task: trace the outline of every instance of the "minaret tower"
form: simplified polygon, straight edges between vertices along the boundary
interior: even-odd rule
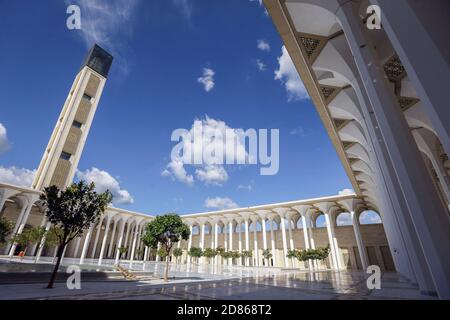
[[[75,79],[52,134],[40,164],[33,182],[32,187],[40,190],[48,186],[55,185],[61,189],[67,187],[72,181],[77,167],[90,129],[100,98],[102,94],[109,70],[113,60],[113,56],[97,45],[94,45],[88,54],[80,70]]]

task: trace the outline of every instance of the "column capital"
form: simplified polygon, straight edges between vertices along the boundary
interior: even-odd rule
[[[257,210],[253,211],[262,219],[265,220],[267,217],[272,211],[270,210]]]
[[[360,199],[354,198],[350,198],[352,199],[346,199],[338,201],[338,202],[343,208],[349,212],[354,212],[358,207],[362,205],[362,201]]]
[[[314,206],[315,207],[321,211],[322,213],[326,214],[330,214],[332,209],[338,205],[334,202],[328,201],[329,202],[325,202],[315,203]]]
[[[292,207],[292,209],[293,209],[300,213],[301,216],[306,216],[309,210],[314,208],[310,205],[297,205]]]
[[[276,207],[278,208],[274,208],[271,210],[275,212],[282,218],[284,218],[291,208],[287,207]]]
[[[239,212],[238,214],[245,220],[243,221],[248,221],[250,217],[253,213],[251,212]]]

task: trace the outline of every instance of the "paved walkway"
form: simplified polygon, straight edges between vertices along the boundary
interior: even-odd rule
[[[368,290],[366,284],[366,274],[359,272],[349,272],[325,271],[313,272],[293,270],[235,267],[228,267],[218,268],[206,266],[174,266],[171,272],[172,280],[168,283],[164,283],[159,276],[163,269],[161,263],[152,263],[145,266],[146,272],[153,268],[153,275],[149,277],[143,277],[136,281],[84,281],[82,276],[81,290],[69,290],[64,282],[57,282],[54,289],[45,289],[46,282],[23,284],[10,284],[0,285],[0,299],[111,299],[115,300],[132,299],[142,300],[173,299],[255,299],[259,300],[294,299],[318,300],[327,299],[435,299],[431,297],[421,295],[417,289],[395,273],[386,273],[382,275],[381,290]]]

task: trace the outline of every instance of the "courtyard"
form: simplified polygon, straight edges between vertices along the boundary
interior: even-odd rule
[[[202,265],[171,265],[170,281],[166,284],[162,279],[164,264],[159,262],[133,263],[132,272],[136,278],[132,280],[125,280],[123,276],[107,264],[100,267],[94,264],[81,265],[81,290],[68,290],[65,279],[68,275],[64,271],[73,261],[66,258],[60,271],[61,279],[55,283],[55,289],[45,289],[52,266],[48,260],[35,264],[32,260],[14,261],[4,258],[0,260],[0,300],[24,299],[29,300],[188,300],[234,300],[238,299],[255,300],[344,300],[349,299],[364,300],[397,299],[435,299],[419,292],[418,288],[396,273],[383,272],[381,280],[381,290],[368,290],[366,284],[367,274],[356,271],[335,271],[331,270],[309,271],[295,269]],[[126,268],[128,263],[122,263]]]

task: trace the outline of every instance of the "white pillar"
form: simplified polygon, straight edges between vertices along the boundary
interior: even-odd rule
[[[45,233],[41,240],[40,244],[39,245],[38,252],[37,252],[35,261],[38,262],[40,259],[43,249],[45,245],[47,233],[49,232],[51,225],[51,223],[49,222],[47,222],[45,228]]]
[[[283,242],[283,246],[284,262],[284,266],[287,267],[288,267],[287,249],[287,243],[285,225],[285,217],[280,215],[281,221],[280,226],[281,224]]]
[[[102,216],[97,227],[96,237],[95,238],[93,249],[91,254],[91,258],[94,259],[95,257],[96,250],[99,238],[99,236],[101,232],[101,228],[103,223],[104,217],[105,216]]]
[[[111,234],[110,243],[108,250],[107,258],[111,257],[113,246],[114,248],[114,244],[116,229],[118,220],[117,218],[114,222],[113,229]]]
[[[159,253],[159,251],[161,247],[161,243],[159,242],[157,243],[157,247],[156,251],[157,249],[156,255],[156,259],[155,257],[156,262],[158,262],[162,259],[161,258],[158,253]]]
[[[214,226],[214,249],[217,249],[218,245],[218,225],[217,221],[215,221]],[[217,265],[219,261],[219,258],[217,254],[215,257],[215,264]]]
[[[287,218],[288,228],[289,242],[290,246],[290,250],[295,250],[294,240],[293,237],[291,227],[292,229],[291,222],[292,224],[291,217],[289,217]],[[294,269],[295,265],[295,263],[294,259],[296,258],[291,258],[291,265]]]
[[[350,213],[352,220],[353,228],[357,244],[361,262],[364,271],[366,270],[369,264],[368,263],[368,259],[367,254],[361,235],[360,230],[360,226],[357,215],[356,215],[354,211],[350,212]]]
[[[242,235],[241,231],[242,225],[242,221],[238,221],[239,230],[238,233],[238,246],[239,254],[242,254]],[[238,264],[240,266],[242,266],[242,258],[240,257],[238,261],[239,261]]]
[[[386,79],[382,64],[377,57],[375,45],[367,34],[369,31],[363,24],[353,5],[348,2],[339,7],[336,14],[344,31],[362,79],[371,79],[363,82],[373,108],[373,115],[377,120],[379,126],[377,130],[381,132],[386,148],[387,154],[395,172],[401,191],[395,195],[406,201],[407,207],[399,213],[412,222],[414,228],[411,232],[416,233],[420,245],[413,249],[424,255],[428,269],[423,271],[424,276],[429,271],[440,299],[450,299],[450,257],[448,253],[448,243],[450,243],[450,227],[448,217],[448,210],[441,202],[412,135],[403,113],[400,109],[394,93]],[[440,113],[443,117],[432,117],[433,124],[439,125],[448,118],[448,111]],[[449,136],[447,130],[442,129],[447,152],[449,149]],[[439,91],[434,82],[429,86],[436,86],[434,93]],[[433,72],[438,72],[441,70],[432,68]],[[401,228],[408,229],[408,225]],[[414,72],[413,68],[407,71]],[[438,104],[433,104],[434,108]]]
[[[138,240],[141,227],[137,222],[133,239],[131,254],[130,259],[129,266],[131,269],[134,259],[135,252],[136,248],[136,245]]]
[[[99,257],[98,261],[98,265],[101,265],[103,258],[105,248],[109,231],[109,228],[111,220],[111,216],[108,216],[105,230],[102,243]],[[101,229],[100,227],[99,232]]]
[[[266,218],[264,217],[262,217],[262,223],[263,247],[264,250],[267,250],[267,236],[266,231],[267,233],[266,226]],[[269,261],[266,257],[265,259],[265,267],[268,267],[269,265]]]
[[[231,220],[229,222],[229,251],[232,251],[233,249],[233,238],[232,233],[233,235],[233,224]],[[232,265],[233,258],[229,258],[229,265]]]
[[[272,217],[269,218],[270,224],[270,226],[271,246],[273,262],[273,266],[275,267],[278,266],[278,262],[276,248],[275,240],[274,236],[273,227],[274,222]]]
[[[337,259],[337,254],[335,248],[332,231],[330,215],[329,213],[323,213],[324,215],[326,224],[327,232],[332,259],[333,265],[332,267],[336,269],[339,269],[339,265]]]
[[[257,235],[256,220],[252,223],[254,223],[254,233],[253,231],[254,235],[254,258],[255,264],[258,268],[259,266],[259,261],[258,246]]]
[[[120,253],[119,249],[121,248],[124,234],[124,230],[126,222],[125,220],[122,220],[121,225],[119,232],[119,236],[118,241],[116,252],[115,261],[115,265],[118,265],[119,263],[120,257]]]
[[[25,226],[32,208],[34,202],[28,199],[27,203],[22,210],[16,223],[12,233],[14,235],[20,235],[22,232]],[[13,243],[11,247],[9,252],[9,256],[12,257],[14,254],[15,250],[17,246],[17,243]]]
[[[309,238],[308,231],[307,220],[306,215],[302,215],[301,217],[302,221],[302,229],[304,237],[305,246],[305,250],[311,249],[310,248]],[[314,269],[314,266],[311,260],[308,260],[308,265],[311,270]]]
[[[190,251],[192,244],[192,236],[193,230],[193,226],[191,223],[190,228],[190,233],[188,242],[187,253]],[[192,257],[189,255],[187,255],[187,264],[190,265]]]
[[[202,223],[201,226],[201,239],[200,246],[202,251],[203,251],[205,246],[204,247],[205,242],[204,244],[205,236],[205,223]],[[201,264],[204,264],[205,263],[203,255],[200,260],[201,260]]]
[[[249,251],[249,227],[248,218],[245,218],[245,239],[246,251]],[[248,266],[249,266],[249,259],[247,256],[245,259],[245,265]]]
[[[77,258],[78,253],[80,246],[82,238],[82,235],[81,235],[77,238],[76,243],[73,254],[73,258]]]
[[[88,230],[83,246],[80,258],[79,264],[83,264],[84,262],[85,256],[86,256],[90,241],[94,227],[94,225],[92,225]]]

